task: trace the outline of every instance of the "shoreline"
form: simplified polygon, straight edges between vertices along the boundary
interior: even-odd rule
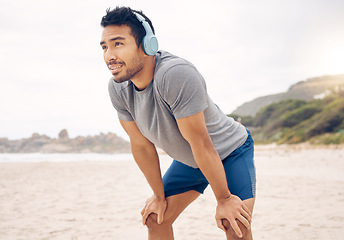
[[[321,144],[312,144],[308,142],[304,142],[306,143],[290,144],[280,144],[280,145],[275,143],[269,144],[255,144],[255,149],[258,150],[305,150],[324,149],[337,149],[339,150],[344,149],[344,144],[331,144],[327,145]]]

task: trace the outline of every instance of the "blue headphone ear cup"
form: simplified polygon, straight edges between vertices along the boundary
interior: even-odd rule
[[[133,12],[133,13],[144,28],[146,32],[146,35],[143,37],[142,42],[142,48],[146,55],[154,55],[157,53],[158,49],[158,41],[153,32],[147,21],[146,22],[145,18],[138,13],[137,12]]]
[[[156,35],[146,35],[143,39],[142,43],[144,52],[148,55],[155,55],[157,53],[158,49],[158,42],[156,37],[154,36]]]

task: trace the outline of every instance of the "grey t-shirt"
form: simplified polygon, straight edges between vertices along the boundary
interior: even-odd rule
[[[119,119],[125,121],[134,121],[143,135],[154,144],[162,149],[172,158],[194,168],[198,168],[193,156],[190,145],[182,136],[177,125],[176,120],[196,114],[204,110],[206,124],[210,137],[222,160],[244,143],[247,137],[247,132],[245,127],[231,118],[226,116],[212,101],[208,95],[205,82],[202,76],[190,62],[164,51],[159,51],[156,55],[156,65],[153,79],[146,89],[139,92],[131,81],[121,83],[117,83],[111,78],[109,82],[109,92],[112,103],[118,113]]]

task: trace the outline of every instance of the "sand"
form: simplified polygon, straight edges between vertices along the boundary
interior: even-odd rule
[[[146,198],[150,197],[151,191],[135,163],[126,161],[116,162],[92,162],[72,162],[4,163],[0,163],[0,240],[34,240],[52,239],[71,240],[114,240],[134,240],[147,239],[146,230],[141,223],[140,213]],[[257,197],[252,226],[255,240],[264,239],[294,240],[299,239],[343,239],[344,233],[344,149],[297,149],[291,150],[287,147],[281,148],[273,146],[269,148],[257,147],[255,160],[257,169]],[[223,232],[217,228],[214,218],[216,203],[210,188],[190,206],[189,206],[176,222],[174,227],[175,237],[180,240],[210,240],[225,239]],[[170,160],[166,155],[161,157],[163,171],[168,167]]]

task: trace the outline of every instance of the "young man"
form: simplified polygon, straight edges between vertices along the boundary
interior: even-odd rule
[[[158,51],[157,41],[154,35],[154,29],[149,19],[142,13],[126,7],[118,7],[106,13],[101,22],[102,27],[104,27],[100,44],[104,53],[104,60],[113,76],[109,83],[109,91],[112,103],[117,111],[120,122],[130,138],[132,153],[136,162],[146,178],[154,194],[148,199],[142,213],[142,221],[148,228],[149,239],[173,239],[172,224],[184,209],[198,197],[210,183],[217,201],[216,216],[217,226],[226,232],[227,239],[253,239],[250,227],[255,197],[255,169],[253,161],[253,141],[248,131],[242,125],[227,117],[212,101],[207,93],[205,81],[195,67],[189,62],[165,51]],[[158,156],[155,146],[161,147],[174,160],[162,179]]]

